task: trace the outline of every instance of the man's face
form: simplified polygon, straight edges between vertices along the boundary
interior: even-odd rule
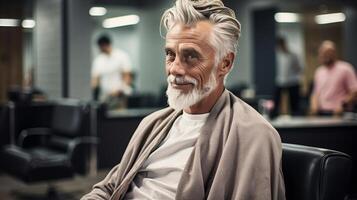
[[[111,48],[110,44],[101,44],[99,47],[101,52],[108,54],[110,53],[110,48]]]
[[[183,109],[195,104],[206,96],[216,87],[215,58],[215,51],[209,42],[209,40],[213,26],[209,22],[201,21],[190,27],[179,24],[175,25],[168,33],[166,37],[166,45],[165,49],[166,55],[166,70],[168,77],[168,88],[167,93],[170,106],[176,109]]]
[[[335,62],[336,58],[336,51],[334,47],[333,46],[325,45],[319,49],[319,59],[320,63],[321,63],[328,66],[332,65]]]

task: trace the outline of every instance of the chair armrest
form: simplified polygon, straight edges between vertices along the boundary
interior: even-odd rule
[[[80,137],[76,138],[69,143],[67,151],[67,154],[69,158],[72,158],[74,153],[76,149],[77,148],[82,145],[90,145],[97,144],[99,143],[99,139],[96,137],[90,136],[86,136],[84,137]]]
[[[47,128],[29,128],[22,131],[21,132],[18,138],[17,144],[22,148],[25,140],[26,139],[33,136],[42,137],[51,135],[51,129]]]

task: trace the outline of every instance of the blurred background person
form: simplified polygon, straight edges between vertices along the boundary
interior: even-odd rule
[[[318,58],[321,65],[317,69],[314,78],[314,87],[312,95],[310,101],[310,110],[311,114],[318,114],[325,115],[340,114],[344,111],[344,107],[351,107],[356,102],[357,96],[357,80],[355,71],[352,65],[344,61],[338,60],[337,56],[336,49],[334,42],[326,40],[321,43],[318,53]]]
[[[98,46],[100,50],[100,54],[95,58],[92,65],[91,76],[91,86],[93,91],[93,95],[94,99],[107,104],[108,108],[111,109],[122,107],[124,106],[125,97],[133,93],[132,82],[132,69],[131,62],[129,58],[128,54],[123,51],[112,47],[110,38],[105,35],[101,35],[97,41]]]
[[[301,74],[303,69],[299,63],[297,55],[291,51],[289,49],[284,38],[278,37],[276,41],[276,72],[275,85],[276,83],[274,101],[275,104],[273,112],[273,116],[276,116],[280,114],[281,110],[280,111],[282,101],[281,101],[283,93],[288,93],[289,97],[288,103],[290,110],[290,114],[295,115],[299,113],[300,85]]]

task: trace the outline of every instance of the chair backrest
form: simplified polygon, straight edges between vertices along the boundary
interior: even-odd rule
[[[349,188],[350,176],[352,168],[352,159],[346,154],[336,151],[325,149],[300,145],[287,144],[283,144],[283,149],[282,166],[286,190],[286,196],[288,200],[336,200],[340,199],[343,200]]]
[[[47,145],[52,148],[66,152],[69,147],[70,143],[74,138],[82,136],[89,136],[89,105],[75,100],[65,100],[60,102],[55,103],[53,108],[52,117],[51,128],[53,133],[48,142]]]
[[[52,122],[51,127],[56,134],[67,137],[71,138],[80,136],[84,136],[83,129],[84,123],[89,123],[88,119],[89,115],[89,106],[78,101],[72,100],[74,101],[68,100],[64,102],[59,102],[54,105],[52,117]]]
[[[53,134],[49,139],[47,145],[49,148],[54,149],[58,151],[66,152],[71,144],[71,141],[75,138],[83,136],[89,136],[90,122],[90,108],[89,104],[80,101],[67,99],[67,100],[57,102],[54,106],[52,116],[52,122],[51,126]],[[84,174],[87,172],[87,162],[89,153],[89,146],[77,148],[76,152],[71,159],[73,168],[77,173]]]

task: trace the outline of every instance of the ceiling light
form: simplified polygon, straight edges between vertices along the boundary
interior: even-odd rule
[[[139,23],[140,19],[138,15],[125,15],[127,16],[123,16],[111,18],[105,19],[102,24],[103,27],[106,28],[111,28],[123,26],[132,25]]]
[[[23,28],[34,28],[36,24],[34,20],[30,19],[26,19],[24,20],[23,20],[21,25],[22,25]]]
[[[17,19],[6,19],[2,18],[4,19],[0,19],[0,26],[7,27],[15,27],[19,25],[19,20]]]
[[[345,21],[346,17],[344,13],[331,13],[329,14],[323,14],[315,16],[315,22],[318,24],[327,24],[332,23],[341,22]]]
[[[102,16],[106,14],[107,13],[107,9],[103,7],[92,7],[91,9],[90,7],[89,14],[92,16]]]
[[[300,17],[297,13],[283,12],[279,12],[274,15],[275,21],[279,23],[295,23],[300,21]]]

